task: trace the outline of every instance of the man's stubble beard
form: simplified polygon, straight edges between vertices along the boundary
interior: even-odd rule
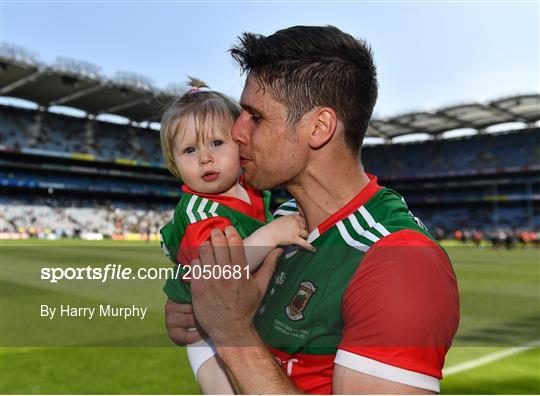
[[[288,155],[281,155],[281,163],[277,163],[262,170],[255,162],[252,171],[252,178],[245,176],[248,183],[257,190],[269,190],[281,187],[286,187],[302,170],[302,165],[296,163],[299,159],[296,157],[299,155],[296,149],[288,150]],[[286,143],[298,148],[298,138],[293,125],[285,133],[286,139]],[[272,153],[268,154],[262,157],[267,158],[275,157],[277,155]],[[282,163],[285,160],[286,164]]]
[[[266,175],[262,174],[263,172],[259,171],[260,172],[254,171],[250,174],[245,172],[245,177],[247,182],[254,188],[259,191],[264,190],[269,190],[277,188],[283,186],[287,184],[287,178],[274,171],[264,172]]]

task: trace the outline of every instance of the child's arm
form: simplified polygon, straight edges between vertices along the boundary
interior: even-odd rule
[[[308,250],[313,251],[317,250],[305,239],[308,237],[307,225],[303,217],[298,214],[293,214],[284,216],[272,221],[254,232],[243,241],[245,250],[246,259],[251,271],[257,269],[269,252],[279,245],[298,245]]]
[[[221,359],[216,355],[205,362],[199,369],[196,374],[198,383],[203,394],[236,394],[230,377],[227,373],[225,366],[221,363]]]

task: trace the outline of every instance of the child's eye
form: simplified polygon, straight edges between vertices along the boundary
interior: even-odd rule
[[[189,154],[195,152],[195,148],[191,146],[190,147],[186,147],[184,150],[184,153]]]
[[[222,145],[224,142],[221,140],[215,140],[211,142],[211,147],[216,147]]]

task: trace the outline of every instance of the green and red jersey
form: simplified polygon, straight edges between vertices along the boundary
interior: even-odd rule
[[[173,215],[173,219],[160,230],[162,249],[168,258],[176,265],[188,265],[199,256],[199,248],[203,242],[209,239],[211,230],[215,228],[223,229],[232,224],[243,239],[273,219],[269,211],[270,195],[269,191],[257,192],[241,178],[240,183],[246,188],[251,204],[234,197],[202,194],[192,190],[184,184],[182,188],[182,195]],[[164,287],[164,291],[170,299],[179,303],[191,303],[191,295],[190,284],[180,279],[168,279]]]
[[[420,221],[412,215],[401,196],[392,190],[379,186],[375,177],[370,176],[371,182],[345,206],[311,232],[308,239],[318,250],[314,253],[301,249],[289,251],[282,256],[255,320],[257,330],[285,372],[303,392],[331,394],[334,363],[366,374],[416,387],[438,391],[445,355],[457,330],[459,319],[459,300],[456,280],[449,258],[441,247],[436,243]],[[285,213],[294,209],[294,202],[279,209]]]

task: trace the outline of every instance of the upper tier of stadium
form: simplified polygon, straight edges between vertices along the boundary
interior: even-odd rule
[[[99,67],[89,63],[65,58],[58,58],[55,64],[49,65],[37,60],[37,56],[24,48],[2,43],[2,54],[0,54],[0,95],[28,100],[42,107],[65,106],[81,110],[92,116],[103,114],[110,114],[124,117],[133,122],[159,122],[164,105],[180,94],[184,93],[187,87],[172,84],[165,90],[155,87],[149,78],[134,73],[120,72],[111,78],[102,75]],[[410,134],[425,133],[433,136],[437,136],[452,130],[469,128],[480,132],[491,126],[511,122],[521,122],[530,127],[540,119],[540,95],[536,93],[501,98],[483,103],[468,103],[450,106],[430,111],[421,111],[372,120],[368,129],[367,136],[387,139]]]

